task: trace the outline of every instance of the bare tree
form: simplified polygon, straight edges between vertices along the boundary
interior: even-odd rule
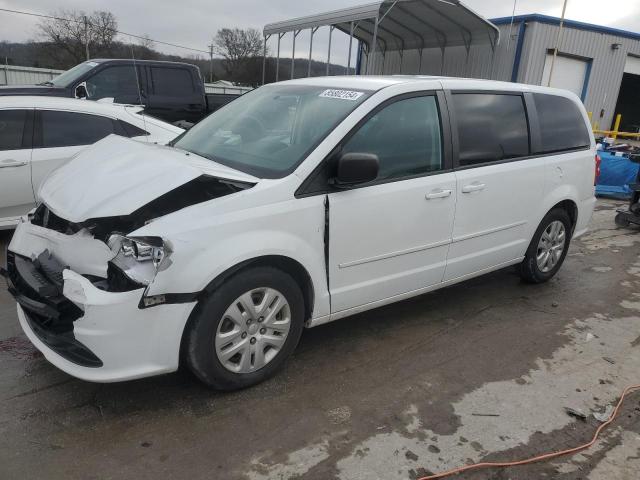
[[[213,41],[215,53],[221,55],[224,59],[222,63],[224,68],[231,80],[242,81],[250,69],[251,64],[254,63],[257,58],[262,56],[264,44],[262,36],[258,30],[253,28],[245,29],[236,28],[232,29],[225,28],[218,31]]]
[[[61,10],[51,16],[57,17],[44,19],[38,24],[40,36],[54,47],[62,50],[77,63],[90,58],[90,51],[99,52],[108,51],[112,45],[117,33],[117,22],[112,12],[102,11],[95,11],[89,15],[82,11],[68,10]]]
[[[143,34],[141,39],[139,39],[139,45],[140,47],[145,49],[152,50],[154,49],[154,43],[153,41],[147,33]]]

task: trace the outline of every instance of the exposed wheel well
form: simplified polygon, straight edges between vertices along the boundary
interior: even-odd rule
[[[571,221],[572,233],[575,228],[577,222],[578,214],[578,209],[576,204],[571,200],[563,200],[552,207],[549,211],[556,209],[562,209],[566,211]]]
[[[313,312],[314,298],[314,293],[313,284],[310,276],[306,269],[297,261],[285,256],[273,255],[268,255],[254,258],[240,263],[230,268],[218,276],[207,285],[203,291],[205,294],[213,291],[228,278],[243,270],[259,266],[269,266],[277,268],[292,276],[301,288],[305,302],[305,319],[310,319]]]

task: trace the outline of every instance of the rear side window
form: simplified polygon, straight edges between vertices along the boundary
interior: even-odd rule
[[[384,108],[367,120],[342,148],[342,153],[354,152],[376,154],[379,159],[379,166],[378,180],[399,178],[427,173],[442,169],[442,149],[439,114],[435,96],[424,96],[399,100]]]
[[[16,150],[22,148],[24,131],[26,119],[26,111],[22,110],[4,110],[0,112],[0,151],[5,150]]]
[[[42,111],[41,116],[42,126],[41,139],[42,147],[46,148],[85,145],[92,144],[114,132],[114,124],[110,118],[94,115],[71,112],[51,111]]]
[[[194,88],[190,72],[186,69],[182,68],[151,67],[151,71],[154,93],[158,95],[175,96],[180,96],[194,92]]]
[[[456,120],[458,128],[459,150],[459,166],[467,166],[527,156],[529,155],[529,137],[527,119],[522,96],[505,94],[461,93],[452,95]]]
[[[534,93],[533,95],[539,121],[541,139],[539,153],[548,153],[587,147],[590,145],[590,137],[582,115],[577,105],[569,99],[561,96]]]

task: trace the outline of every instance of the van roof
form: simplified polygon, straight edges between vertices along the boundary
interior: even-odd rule
[[[412,83],[422,83],[421,88],[429,88],[460,89],[475,90],[494,90],[529,92],[537,92],[550,93],[575,99],[579,98],[567,90],[532,85],[484,79],[421,75],[389,75],[385,76],[365,75],[311,77],[277,82],[281,84],[324,86],[331,88],[349,88],[373,91],[396,85]]]

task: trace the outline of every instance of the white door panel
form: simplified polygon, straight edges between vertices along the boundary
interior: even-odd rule
[[[32,161],[32,177],[33,191],[37,193],[40,186],[46,177],[53,171],[66,163],[76,154],[88,146],[66,146],[68,147],[36,148],[33,150]]]
[[[34,196],[31,184],[31,149],[21,149],[17,150],[8,150],[0,151],[0,221],[13,219],[25,214],[35,206]]]
[[[456,171],[458,189],[455,222],[451,247],[449,252],[445,277],[445,281],[507,262],[523,256],[530,241],[531,231],[536,228],[530,223],[543,196],[545,184],[545,158],[538,158],[467,169]]]
[[[436,284],[442,281],[451,235],[455,206],[455,173],[443,173],[424,177],[389,183],[329,194],[330,219],[329,279],[331,293],[332,313]]]

